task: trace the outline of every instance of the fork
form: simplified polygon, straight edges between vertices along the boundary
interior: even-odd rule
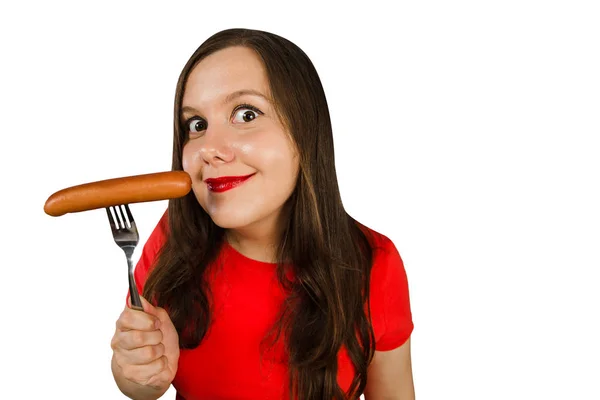
[[[139,240],[139,234],[133,217],[128,204],[112,206],[106,207],[107,213],[113,236],[116,243],[125,253],[128,265],[128,271],[129,289],[131,300],[132,308],[138,310],[143,310],[142,305],[133,274],[133,269],[132,256]]]

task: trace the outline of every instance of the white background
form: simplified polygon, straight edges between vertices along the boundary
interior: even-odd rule
[[[170,170],[173,98],[178,74],[193,51],[214,32],[233,27],[261,29],[282,35],[300,46],[314,62],[326,91],[333,121],[338,172],[344,202],[350,215],[393,239],[404,260],[409,279],[414,320],[413,367],[418,399],[600,399],[600,283],[598,271],[600,264],[600,144],[600,14],[592,1],[423,1],[392,5],[371,1],[364,3],[295,2],[286,3],[198,1],[194,3],[134,1],[108,2],[21,2],[1,5],[0,119],[3,228],[0,301],[1,345],[0,398],[121,399],[110,372],[110,341],[128,289],[124,253],[114,244],[103,209],[55,218],[42,213],[46,197],[62,188],[94,180]],[[144,242],[166,207],[166,201],[131,206]],[[173,389],[163,398],[174,399]]]

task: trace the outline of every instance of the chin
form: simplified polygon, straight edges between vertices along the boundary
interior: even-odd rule
[[[218,226],[224,229],[236,229],[244,227],[249,225],[256,220],[252,215],[248,215],[248,212],[229,212],[226,210],[216,210],[214,211],[208,211],[208,213],[214,223]]]

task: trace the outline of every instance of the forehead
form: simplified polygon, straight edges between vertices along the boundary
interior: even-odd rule
[[[265,69],[259,56],[251,49],[244,47],[236,46],[217,51],[204,59],[193,68],[189,75],[185,88],[183,100],[184,105],[196,106],[201,107],[220,100],[234,91],[246,89],[253,89],[268,95],[268,82]]]

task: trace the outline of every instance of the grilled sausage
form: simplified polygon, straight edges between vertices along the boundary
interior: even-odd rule
[[[70,187],[59,191],[51,195],[47,200],[44,206],[44,211],[51,216],[59,216],[69,213],[84,211],[116,205],[156,201],[182,197],[191,191],[191,178],[185,171],[170,171],[104,180]]]

